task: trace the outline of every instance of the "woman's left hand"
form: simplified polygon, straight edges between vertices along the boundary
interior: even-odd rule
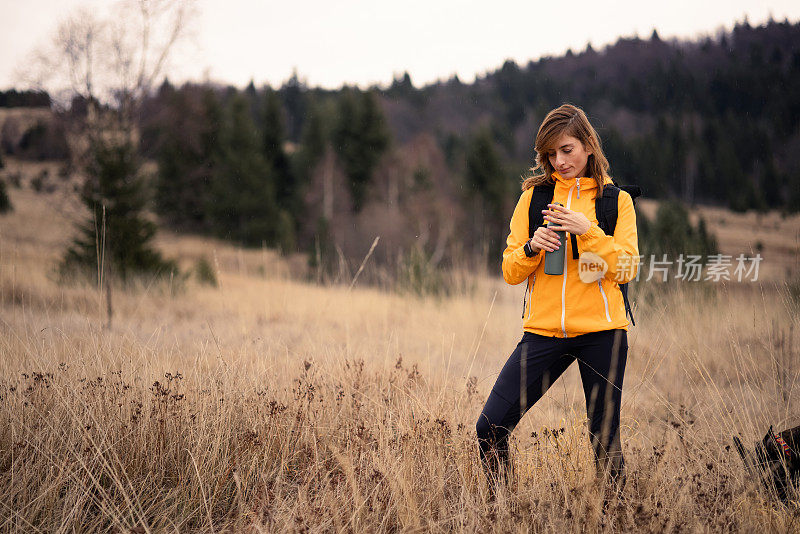
[[[542,211],[545,220],[550,221],[548,228],[555,231],[559,231],[564,230],[572,234],[581,235],[588,231],[592,224],[583,213],[571,210],[565,207],[553,204],[548,204],[548,209]]]

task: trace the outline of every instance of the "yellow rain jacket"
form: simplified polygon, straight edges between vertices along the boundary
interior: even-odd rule
[[[617,224],[613,236],[606,235],[597,224],[594,199],[598,191],[595,179],[587,177],[567,179],[554,172],[555,186],[553,200],[559,202],[569,209],[583,213],[592,224],[585,234],[576,236],[581,260],[574,260],[569,232],[560,245],[565,248],[565,267],[563,275],[548,275],[544,273],[544,249],[529,258],[524,251],[524,245],[529,238],[528,228],[529,208],[534,187],[529,188],[522,193],[512,216],[506,249],[503,253],[502,271],[506,283],[515,285],[527,280],[526,296],[528,304],[524,307],[523,330],[542,335],[557,337],[572,337],[591,332],[612,329],[628,329],[629,322],[626,316],[622,294],[618,286],[635,278],[639,263],[637,228],[632,198],[625,190],[619,192]],[[597,255],[606,263],[607,271],[598,279],[584,282],[587,263],[594,259],[598,266]],[[584,270],[578,273],[581,262]]]

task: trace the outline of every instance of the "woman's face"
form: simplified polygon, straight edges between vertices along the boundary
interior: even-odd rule
[[[591,152],[586,150],[580,140],[572,136],[564,134],[556,143],[554,148],[547,153],[548,160],[552,166],[563,178],[570,179],[587,175],[586,174],[588,158]]]

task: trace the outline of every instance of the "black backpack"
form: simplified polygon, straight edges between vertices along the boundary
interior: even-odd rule
[[[635,207],[635,199],[643,194],[641,188],[636,185],[627,185],[617,186],[613,184],[604,184],[602,196],[596,199],[595,203],[598,225],[606,235],[613,235],[617,223],[618,207],[618,197],[620,190],[626,191],[634,201]],[[542,212],[553,199],[554,183],[544,183],[534,187],[529,210],[529,238],[533,236],[536,229],[544,223]],[[636,326],[628,297],[628,283],[619,284],[623,297],[626,312],[630,317],[631,323]],[[573,255],[573,259],[579,259],[576,236],[570,233]]]

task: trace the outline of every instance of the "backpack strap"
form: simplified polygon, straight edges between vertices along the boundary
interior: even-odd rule
[[[606,235],[613,235],[616,227],[618,208],[618,198],[620,190],[627,192],[631,197],[635,204],[635,198],[641,196],[641,188],[636,185],[629,185],[617,186],[613,183],[604,185],[603,195],[597,199],[595,204],[596,210],[596,216],[598,220],[598,225],[603,230]]]
[[[529,239],[531,238],[538,227],[543,225],[544,220],[542,210],[546,209],[547,204],[551,202],[554,195],[554,183],[545,183],[533,187],[531,200],[529,206],[528,220],[529,232]],[[523,300],[523,305],[522,318],[524,315],[526,306],[527,290]]]
[[[613,184],[604,184],[603,195],[597,198],[595,204],[598,225],[603,231],[607,235],[613,236],[616,227],[618,212],[618,199],[620,190],[626,191],[635,202],[635,198],[641,195],[642,191],[640,187],[636,185],[629,185],[617,186]],[[626,311],[630,317],[632,325],[635,326],[632,310],[628,297],[628,283],[618,284],[622,294]]]
[[[538,227],[543,225],[544,221],[542,211],[546,209],[548,203],[552,202],[554,191],[554,184],[545,183],[533,187],[531,201],[529,207],[529,238],[531,238]]]
[[[595,200],[595,208],[598,225],[606,235],[613,235],[615,230],[617,220],[618,208],[618,196],[621,189],[612,184],[605,184],[603,190],[603,194]]]
[[[628,282],[622,284],[618,284],[618,285],[623,296],[624,303],[626,312],[630,317],[632,325],[635,326],[635,322],[631,307],[630,302],[628,298]]]

